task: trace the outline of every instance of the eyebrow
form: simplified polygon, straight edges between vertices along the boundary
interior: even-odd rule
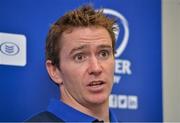
[[[110,49],[108,48],[112,49],[112,47],[113,46],[109,45],[101,44],[103,45],[99,45],[98,48],[107,48]]]
[[[71,50],[70,53],[71,54],[76,51],[84,49],[88,47],[88,45],[81,45],[83,46],[76,47]]]
[[[90,46],[86,45],[83,45],[72,49],[70,52],[70,54],[72,54],[76,51],[84,49]],[[110,45],[103,44],[96,47],[99,49],[100,48],[105,48],[112,49],[112,46]]]

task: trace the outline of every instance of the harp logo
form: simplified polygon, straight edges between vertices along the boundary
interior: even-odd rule
[[[122,54],[126,47],[128,43],[129,35],[129,29],[128,22],[124,16],[120,13],[116,11],[111,9],[106,8],[103,10],[104,14],[105,14],[109,15],[114,16],[118,19],[116,24],[114,26],[118,27],[116,28],[118,29],[114,32],[116,37],[116,52],[115,57],[119,57]]]
[[[123,75],[130,75],[132,74],[131,65],[131,61],[127,59],[123,59],[121,58],[120,60],[120,57],[125,50],[128,44],[129,34],[129,28],[127,19],[120,13],[117,11],[110,9],[107,8],[103,9],[104,14],[108,15],[109,16],[115,17],[116,19],[116,23],[117,24],[113,25],[117,27],[117,30],[113,33],[115,33],[116,41],[116,50],[115,59],[116,57],[115,62],[115,68],[114,83],[118,83],[117,84],[121,81]]]

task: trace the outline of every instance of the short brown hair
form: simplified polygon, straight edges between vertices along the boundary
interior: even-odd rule
[[[46,41],[46,60],[51,60],[53,65],[59,66],[59,52],[60,50],[59,41],[62,35],[62,33],[69,29],[71,29],[76,27],[80,27],[97,26],[104,27],[109,33],[111,37],[112,41],[113,51],[115,51],[115,36],[114,32],[116,29],[116,27],[114,27],[115,21],[114,19],[108,17],[103,14],[103,10],[99,10],[97,11],[90,5],[85,5],[83,6],[78,8],[65,14],[65,15],[61,17],[53,24],[48,33],[48,35]]]

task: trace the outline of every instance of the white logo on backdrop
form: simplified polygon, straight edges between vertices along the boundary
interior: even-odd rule
[[[16,34],[4,33],[0,33],[0,64],[5,65],[23,66],[27,65],[26,64],[26,37],[24,35]]]
[[[109,106],[112,108],[126,109],[133,110],[137,110],[138,108],[138,97],[134,95],[118,95],[112,94],[111,96],[110,94],[109,101]]]
[[[119,23],[116,23],[114,26],[118,27],[118,29],[119,30],[115,31],[116,39],[116,43],[117,41],[116,45],[118,45],[116,49],[116,51],[115,58],[116,56],[115,63],[115,68],[114,83],[118,83],[117,84],[121,81],[122,77],[122,75],[130,75],[132,74],[131,65],[131,61],[126,59],[120,59],[120,57],[126,48],[128,43],[129,35],[129,28],[127,19],[120,13],[116,11],[111,9],[106,8],[104,9],[103,10],[104,14],[114,16],[117,18]],[[121,36],[120,38],[118,37]]]
[[[10,42],[5,42],[1,44],[0,45],[0,50],[3,54],[11,56],[17,55],[19,53],[19,49],[20,50],[18,45],[14,43]]]

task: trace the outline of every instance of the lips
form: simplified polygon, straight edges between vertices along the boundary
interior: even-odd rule
[[[93,81],[89,83],[88,86],[93,86],[91,87],[101,85],[105,83],[102,81]]]
[[[105,82],[100,80],[96,81],[92,81],[87,85],[87,89],[91,92],[96,93],[102,92],[104,90],[105,86]]]

